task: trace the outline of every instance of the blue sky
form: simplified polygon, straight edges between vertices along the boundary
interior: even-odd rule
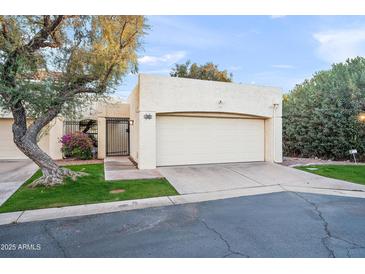
[[[203,64],[210,61],[218,65],[220,69],[226,69],[233,73],[233,82],[240,83],[266,85],[281,87],[286,93],[298,83],[309,77],[316,71],[330,68],[330,64],[343,61],[347,58],[365,54],[365,16],[147,16],[150,29],[143,40],[143,49],[139,51],[139,72],[168,75],[171,68],[175,63],[181,63],[187,60]],[[122,98],[126,98],[137,82],[137,75],[128,75],[117,89],[116,95]]]

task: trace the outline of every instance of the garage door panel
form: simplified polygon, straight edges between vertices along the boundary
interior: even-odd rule
[[[264,161],[264,121],[259,119],[236,119],[214,118],[182,117],[163,116],[157,117],[157,165],[161,166],[168,165],[198,164],[207,163],[239,162],[250,161]]]
[[[18,149],[13,140],[13,134],[12,129],[13,119],[9,119],[5,118],[4,119],[0,119],[0,159],[4,160],[4,159],[8,160],[21,159],[28,159],[26,155],[25,155]],[[49,135],[44,135],[46,136],[43,136],[38,144],[42,150],[48,153]]]
[[[16,146],[13,141],[12,124],[13,123],[11,119],[0,119],[0,159],[26,159],[26,157]]]

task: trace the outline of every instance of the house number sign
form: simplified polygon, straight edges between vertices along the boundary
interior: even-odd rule
[[[144,114],[144,119],[148,120],[152,119],[152,114]]]

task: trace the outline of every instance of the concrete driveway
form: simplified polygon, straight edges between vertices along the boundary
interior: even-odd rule
[[[365,257],[365,199],[346,197],[288,192],[266,194],[205,202],[105,214],[18,224],[0,225],[0,243],[15,244],[14,250],[0,250],[0,257]],[[25,244],[27,248],[17,248]]]
[[[365,191],[365,186],[328,178],[309,173],[292,168],[266,162],[242,163],[223,164],[201,165],[183,166],[163,167],[159,168],[160,173],[165,176],[180,194],[200,193],[227,190],[268,186],[279,185],[283,187],[300,187],[320,189],[348,190],[353,191]]]
[[[0,206],[28,179],[34,174],[38,167],[30,160],[1,160],[0,163]]]

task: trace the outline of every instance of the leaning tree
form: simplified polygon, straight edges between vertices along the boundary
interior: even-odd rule
[[[146,27],[144,16],[60,16],[0,16],[0,108],[11,112],[14,120],[12,128],[14,142],[19,149],[39,166],[43,174],[41,178],[34,182],[33,186],[40,185],[51,186],[63,183],[65,177],[81,175],[59,166],[37,145],[37,140],[42,131],[53,119],[59,115],[72,112],[88,100],[95,98],[111,90],[122,78],[127,72],[135,72],[137,68],[137,51]]]

